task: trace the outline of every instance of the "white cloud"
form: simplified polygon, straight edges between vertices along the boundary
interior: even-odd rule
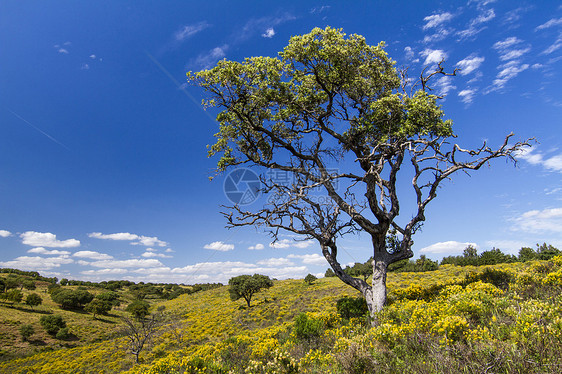
[[[481,64],[485,61],[485,58],[472,55],[471,55],[460,61],[454,66],[456,66],[460,68],[459,74],[463,75],[467,75],[479,68]]]
[[[5,230],[0,230],[0,237],[5,237],[3,238],[11,236],[13,234],[9,231]]]
[[[135,234],[127,233],[101,234],[103,233],[98,232],[94,232],[87,235],[90,236],[88,237],[100,239],[119,240],[125,240],[130,241],[138,239],[139,236]]]
[[[88,270],[82,271],[81,274],[88,275],[110,275],[123,274],[128,272],[128,270],[126,269],[114,268],[115,269],[108,268],[108,269]]]
[[[64,264],[69,264],[74,262],[72,259],[65,256],[46,258],[35,256],[36,257],[24,256],[20,256],[11,261],[0,262],[0,267],[17,268],[15,269],[37,271],[48,270],[59,267]]]
[[[95,267],[106,268],[148,268],[161,267],[165,266],[158,260],[154,259],[130,259],[128,260],[104,260],[91,262],[90,265]]]
[[[216,241],[209,244],[204,245],[205,250],[206,249],[220,251],[224,251],[222,252],[233,250],[235,245],[231,244],[227,244],[221,241]]]
[[[59,48],[58,51],[59,53],[64,54],[69,54],[69,51],[68,50],[63,48]]]
[[[260,243],[259,243],[254,246],[251,246],[247,248],[250,250],[262,250],[264,249],[264,245]]]
[[[61,241],[56,239],[56,235],[49,233],[44,233],[32,231],[28,231],[20,235],[22,239],[23,244],[29,245],[35,247],[50,247],[67,248],[76,247],[80,246],[80,241],[74,239],[70,239]]]
[[[74,257],[86,258],[96,260],[106,260],[111,259],[114,257],[113,256],[106,254],[94,251],[90,251],[89,250],[85,251],[79,251],[74,253],[73,256]]]
[[[449,255],[455,255],[462,254],[465,248],[470,245],[476,248],[478,248],[477,244],[469,242],[448,241],[442,242],[435,243],[429,246],[420,249],[420,254],[426,254]]]
[[[471,20],[467,29],[457,32],[461,39],[464,39],[472,37],[476,35],[482,31],[487,27],[481,26],[482,24],[490,21],[495,17],[495,13],[493,9],[487,9],[480,14],[475,18]]]
[[[288,21],[296,20],[296,17],[288,13],[286,13],[276,17],[266,17],[250,19],[244,26],[240,32],[237,36],[238,41],[242,41],[247,39],[251,37],[257,33],[262,33],[263,30],[272,29],[277,26]]]
[[[275,34],[275,32],[273,28],[268,28],[262,35],[262,37],[267,38],[272,38]]]
[[[424,43],[428,43],[440,41],[446,38],[451,32],[449,29],[442,28],[433,34],[427,35],[425,35],[423,41]]]
[[[96,55],[94,54],[92,54],[88,57],[91,59],[95,59],[96,57]]]
[[[524,160],[529,163],[533,165],[540,165],[550,171],[557,172],[562,172],[562,154],[551,156],[545,156],[545,154],[536,151],[536,148],[530,147],[522,150],[515,156],[518,158]]]
[[[457,88],[452,84],[453,80],[451,76],[440,76],[435,82],[435,87],[441,96],[445,96],[451,91]]]
[[[302,248],[306,248],[314,244],[314,241],[310,240],[303,241],[299,241],[288,239],[284,239],[268,244],[272,248],[278,249],[282,249],[291,247]]]
[[[84,63],[84,64],[81,65],[80,69],[83,70],[89,70],[90,68],[89,64]]]
[[[153,246],[158,246],[163,247],[169,244],[160,240],[156,237],[148,237],[146,236],[133,234],[126,232],[110,234],[103,234],[99,232],[94,232],[87,235],[92,238],[114,240],[135,241],[129,244],[134,245],[143,245],[148,247]]]
[[[196,57],[192,64],[200,68],[207,69],[211,67],[219,60],[226,56],[226,52],[230,46],[226,45],[219,46],[212,49],[206,53],[201,54]]]
[[[512,60],[520,57],[527,53],[531,50],[531,46],[522,47],[520,48],[515,46],[519,46],[523,41],[515,37],[509,37],[501,41],[494,43],[493,48],[496,49],[499,54],[502,61]]]
[[[529,64],[522,64],[518,61],[510,61],[507,63],[499,66],[500,71],[497,75],[493,82],[492,88],[488,92],[504,88],[508,81],[514,78],[522,72],[529,68]]]
[[[541,30],[555,26],[562,25],[562,17],[560,18],[555,18],[551,19],[545,23],[544,23],[540,25],[535,28],[535,31]]]
[[[433,64],[438,63],[447,58],[449,56],[448,55],[445,51],[441,50],[426,49],[422,51],[421,50],[420,55],[425,58],[424,65],[429,65]]]
[[[48,250],[42,247],[37,247],[31,249],[26,252],[31,253],[47,255],[59,255],[63,256],[70,255],[71,252],[67,251],[55,250]]]
[[[182,26],[174,35],[175,40],[181,42],[198,33],[211,26],[205,21],[203,21],[198,23],[190,25]]]
[[[558,37],[555,42],[542,52],[541,54],[550,54],[554,52],[562,47],[562,32]]]
[[[411,60],[413,59],[415,55],[413,50],[410,46],[406,46],[404,49],[405,57],[407,60]]]
[[[444,23],[450,21],[453,17],[452,13],[447,12],[443,12],[443,13],[434,14],[430,16],[426,16],[423,21],[427,21],[423,27],[423,31],[428,29],[433,28],[440,26]]]
[[[458,94],[459,97],[461,97],[461,101],[466,104],[469,104],[473,102],[474,97],[476,93],[476,90],[474,89],[467,89],[460,91]]]
[[[543,233],[547,232],[556,233],[562,233],[562,208],[551,208],[549,209],[528,211],[517,217],[512,220],[514,223],[513,230],[534,233]]]
[[[154,257],[165,258],[171,258],[174,256],[167,255],[160,253],[156,253],[152,251],[148,251],[140,255],[143,257],[148,258]]]
[[[167,253],[171,253],[176,252],[170,248],[168,248],[164,251]]]
[[[265,260],[261,260],[257,262],[258,265],[262,265],[275,267],[282,266],[289,266],[294,265],[294,263],[286,258],[270,258]]]
[[[327,261],[324,256],[323,256],[319,254],[311,254],[299,255],[291,254],[286,257],[291,258],[296,258],[301,259],[304,264],[315,265],[321,265],[319,266],[327,265]]]

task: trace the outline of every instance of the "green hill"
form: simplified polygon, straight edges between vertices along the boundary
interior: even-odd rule
[[[562,256],[548,261],[537,261],[480,267],[443,265],[437,271],[413,273],[390,273],[389,278],[389,304],[381,314],[379,327],[371,328],[364,318],[342,319],[336,309],[336,301],[345,296],[358,296],[357,292],[335,278],[322,278],[309,285],[302,280],[275,281],[274,286],[255,295],[249,309],[243,300],[231,301],[226,286],[178,297],[172,300],[153,300],[151,310],[159,316],[161,323],[151,342],[141,351],[139,365],[127,349],[128,339],[121,331],[124,325],[118,317],[125,314],[123,305],[98,322],[91,315],[69,311],[64,315],[76,340],[63,343],[52,341],[42,333],[35,339],[43,339],[46,344],[24,350],[29,356],[0,362],[0,373],[112,373],[116,372],[145,373],[364,373],[379,372],[437,373],[482,372],[507,373],[557,373],[562,371],[562,360],[559,354],[562,344]],[[38,317],[37,312],[24,311],[24,307],[1,306],[2,329],[11,337],[2,343],[3,350],[12,345],[26,345],[16,336],[17,326]],[[54,311],[56,306],[46,305],[44,312]]]

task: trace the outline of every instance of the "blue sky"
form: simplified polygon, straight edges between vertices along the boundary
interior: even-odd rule
[[[172,1],[167,2],[125,1],[78,2],[2,1],[0,9],[0,266],[40,271],[44,275],[92,280],[123,279],[185,283],[227,281],[233,275],[261,273],[279,278],[304,277],[307,273],[322,274],[328,266],[314,242],[295,241],[289,234],[273,246],[263,229],[246,228],[227,231],[219,206],[230,203],[223,191],[224,175],[209,182],[216,160],[207,158],[206,145],[213,143],[215,111],[204,112],[199,105],[204,93],[196,87],[186,85],[185,73],[211,67],[221,58],[239,60],[251,56],[275,56],[293,35],[308,33],[313,28],[330,26],[363,35],[371,45],[385,40],[387,53],[401,66],[408,66],[412,77],[444,58],[446,69],[463,68],[457,77],[441,77],[434,88],[446,96],[442,102],[447,118],[453,119],[459,145],[477,148],[484,140],[497,147],[512,130],[517,140],[535,137],[538,141],[529,152],[520,155],[517,168],[501,159],[470,176],[460,175],[443,186],[437,199],[429,206],[423,231],[415,235],[414,252],[434,258],[460,253],[471,242],[481,251],[496,247],[513,254],[521,247],[546,242],[562,248],[562,93],[562,8],[557,1],[477,1],[460,2],[399,1],[375,2],[284,2]],[[340,262],[364,261],[372,254],[367,235],[340,240]]]

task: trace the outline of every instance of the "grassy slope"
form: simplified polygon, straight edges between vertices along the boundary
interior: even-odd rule
[[[176,299],[157,303],[164,306],[169,319],[151,348],[140,355],[146,363],[180,349],[183,356],[197,351],[204,344],[214,344],[228,337],[274,325],[288,324],[301,312],[335,311],[335,300],[345,295],[352,296],[358,295],[357,291],[345,285],[338,278],[323,278],[308,286],[301,280],[276,281],[272,288],[256,295],[252,301],[252,307],[247,309],[243,300],[230,302],[227,286],[190,295],[183,295]],[[44,297],[44,305],[36,308],[37,312],[31,313],[26,307],[16,308],[0,306],[3,334],[7,336],[2,349],[28,353],[38,352],[47,347],[54,347],[57,351],[40,353],[31,356],[0,363],[0,372],[21,373],[44,373],[117,372],[133,366],[133,359],[125,350],[126,343],[121,337],[98,343],[92,343],[111,337],[118,327],[118,316],[124,312],[117,310],[102,321],[93,320],[91,315],[61,310],[52,303],[41,287],[35,291]],[[431,285],[463,279],[465,273],[475,269],[444,266],[438,271],[425,273],[389,273],[388,283],[390,291],[416,284]],[[62,348],[60,342],[53,339],[43,332],[38,322],[41,312],[53,312],[63,315],[77,340],[68,342],[76,348]],[[36,332],[32,339],[46,343],[35,344],[22,343],[18,332],[19,324],[33,322]]]

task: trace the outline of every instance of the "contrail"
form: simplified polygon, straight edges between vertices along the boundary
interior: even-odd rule
[[[70,149],[65,145],[45,132],[22,117],[10,109],[6,107],[7,110],[15,116],[33,128],[37,131],[44,135],[51,140],[56,143],[68,150],[70,151]]]
[[[177,80],[164,66],[160,64],[160,62],[153,57],[149,52],[145,51],[145,53],[150,60],[174,83],[178,89],[180,89],[196,106],[202,110],[205,114],[212,122],[216,122],[216,119],[211,116],[208,112],[201,107],[201,103],[196,100]]]

